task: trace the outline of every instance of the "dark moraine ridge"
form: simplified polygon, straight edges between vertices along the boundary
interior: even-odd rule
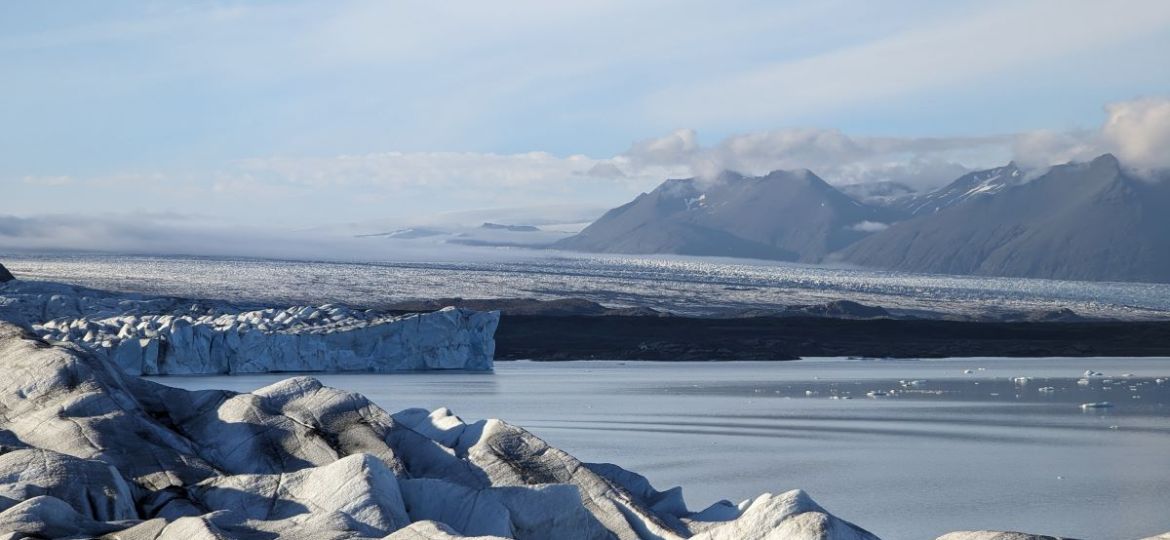
[[[1170,356],[1170,321],[1016,322],[986,322],[882,319],[858,320],[805,317],[696,318],[685,317],[511,315],[504,313],[496,334],[496,360],[564,360],[577,359],[644,360],[790,360],[802,357],[837,356],[919,358],[994,356],[1006,357],[1089,356]]]

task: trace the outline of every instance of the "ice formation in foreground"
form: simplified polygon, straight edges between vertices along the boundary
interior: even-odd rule
[[[990,531],[961,531],[947,534],[940,537],[936,540],[1074,540],[1059,537],[1016,532]],[[1141,540],[1163,540],[1170,539],[1170,532],[1156,536],[1148,537]]]
[[[687,511],[679,489],[657,492],[643,477],[610,464],[584,464],[519,428],[495,419],[466,424],[446,410],[410,409],[391,415],[359,395],[325,387],[310,377],[291,378],[251,393],[178,390],[124,374],[108,359],[69,345],[53,346],[8,323],[0,323],[0,436],[0,538],[113,536],[120,539],[303,538],[326,539],[360,538],[431,539],[470,537],[536,539],[703,539],[707,540],[804,539],[866,540],[873,535],[826,512],[800,490],[761,496],[737,506],[722,502],[700,512]]]
[[[0,441],[0,538],[265,539],[273,538],[434,540],[464,538],[675,540],[870,540],[875,536],[826,512],[800,490],[761,496],[736,505],[721,502],[699,512],[688,511],[678,488],[658,492],[644,477],[613,465],[582,463],[522,429],[494,419],[467,424],[447,410],[410,409],[391,415],[359,395],[325,387],[310,377],[291,378],[251,393],[179,390],[125,374],[108,359],[69,344],[52,345],[9,323],[0,326]],[[1048,540],[1041,536],[981,531],[948,534],[945,540]]]
[[[123,295],[46,282],[14,281],[0,285],[0,319],[26,324],[45,340],[70,342],[111,360],[128,373],[138,375],[367,371],[378,372],[441,369],[490,370],[495,348],[494,333],[498,324],[498,313],[449,308],[435,312],[395,316],[372,310],[356,310],[341,306],[298,306],[285,309],[248,309],[225,303]]]

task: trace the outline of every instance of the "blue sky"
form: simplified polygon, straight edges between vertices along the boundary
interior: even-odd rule
[[[756,172],[777,167],[809,167],[836,184],[890,179],[930,185],[962,170],[1020,158],[1043,164],[1120,146],[1106,128],[1120,113],[1146,139],[1165,136],[1165,97],[1170,94],[1170,3],[1162,1],[800,2],[601,1],[591,2],[13,2],[0,4],[0,149],[1,215],[27,217],[47,214],[168,216],[284,229],[365,220],[410,222],[486,208],[532,208],[535,214],[614,206],[669,177],[728,167]],[[1106,109],[1107,105],[1146,103],[1139,108]]]

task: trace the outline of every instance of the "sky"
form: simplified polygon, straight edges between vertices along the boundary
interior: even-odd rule
[[[579,222],[648,190],[666,178],[710,174],[724,168],[759,174],[775,168],[808,168],[835,184],[893,180],[928,189],[972,169],[1001,165],[1013,159],[1035,168],[1111,151],[1136,168],[1170,167],[1170,3],[1163,0],[1081,1],[745,1],[707,2],[643,0],[472,2],[449,1],[111,2],[7,2],[0,5],[0,246],[52,241],[54,223],[79,244],[96,228],[114,236],[152,228],[188,235],[181,225],[212,224],[220,230],[296,231],[349,223],[372,223],[371,227],[481,220],[497,215],[516,222]]]

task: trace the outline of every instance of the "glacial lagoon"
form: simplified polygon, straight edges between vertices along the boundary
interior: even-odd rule
[[[494,373],[435,373],[380,375],[317,375],[325,384],[364,394],[388,410],[447,407],[465,419],[504,418],[587,462],[614,462],[647,476],[659,489],[681,484],[690,507],[702,507],[723,497],[734,500],[800,487],[836,514],[888,539],[932,538],[950,530],[996,528],[1104,540],[1142,537],[1170,530],[1170,358],[1047,358],[1025,359],[972,358],[933,360],[808,359],[794,362],[663,363],[586,361],[554,363],[498,362]],[[216,388],[249,391],[286,377],[277,375],[156,378],[157,382],[189,389]],[[1081,408],[1086,403],[1109,404],[1098,408]]]

